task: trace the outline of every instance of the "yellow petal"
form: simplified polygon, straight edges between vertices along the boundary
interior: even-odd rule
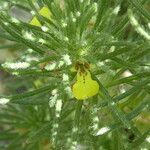
[[[35,17],[31,20],[30,24],[33,25],[41,27],[41,25],[39,21],[38,21],[36,17]]]
[[[84,73],[79,73],[78,71],[77,76],[77,80],[73,86],[72,89],[73,94],[75,98],[79,100],[83,100],[93,96],[97,94],[99,90],[99,84],[96,82],[98,81],[92,80],[90,72]]]
[[[48,18],[46,19],[51,19],[51,14],[50,10],[46,7],[42,7],[42,8],[39,12],[40,16],[41,14],[42,16]],[[37,18],[35,17],[31,20],[30,24],[33,25],[41,27],[41,25]]]

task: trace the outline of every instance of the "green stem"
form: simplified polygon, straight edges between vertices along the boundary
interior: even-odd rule
[[[123,150],[123,146],[122,148],[123,144],[121,147],[121,135],[119,133],[120,131],[118,130],[120,129],[116,130],[112,132],[113,139],[112,143],[113,141],[112,146],[112,150],[118,150],[122,149]]]
[[[75,117],[74,124],[74,128],[78,129],[77,130],[77,132],[74,132],[73,135],[73,141],[77,141],[78,137],[79,126],[80,122],[81,113],[83,102],[84,101],[78,101],[76,107]]]

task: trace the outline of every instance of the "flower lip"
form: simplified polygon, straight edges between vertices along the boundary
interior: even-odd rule
[[[79,64],[77,61],[75,68],[76,66],[77,74],[77,79],[75,83],[73,84],[72,89],[73,94],[76,99],[80,100],[84,100],[97,94],[99,90],[99,85],[96,81],[91,78],[90,67],[88,63],[83,62],[79,62]]]

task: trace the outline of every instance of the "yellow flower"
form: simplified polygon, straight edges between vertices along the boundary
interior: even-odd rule
[[[51,19],[51,14],[50,10],[46,7],[42,7],[42,9],[40,9],[39,14],[44,17],[48,19]],[[30,24],[33,25],[41,27],[41,24],[35,16],[31,21]]]
[[[73,86],[72,89],[73,94],[76,99],[80,100],[84,100],[97,94],[99,90],[99,83],[98,85],[97,81],[96,81],[91,78],[91,75],[89,71],[83,72],[78,71],[77,74],[77,80]]]

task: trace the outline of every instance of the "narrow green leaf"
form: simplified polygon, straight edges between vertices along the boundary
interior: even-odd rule
[[[47,92],[52,90],[52,88],[55,84],[55,81],[54,81],[50,83],[52,84],[50,85],[48,85],[44,87],[38,89],[28,92],[26,92],[24,93],[11,96],[7,96],[6,98],[10,99],[10,103],[11,101],[12,103],[16,101],[14,100],[19,100],[29,97],[42,93],[47,91]]]
[[[108,102],[108,106],[111,110],[113,114],[116,119],[121,121],[124,126],[130,129],[134,132],[137,133],[137,132],[130,121],[126,118],[125,114],[120,110],[120,107],[119,109],[116,103],[115,103],[111,97],[108,92],[105,88],[101,83],[99,80],[99,84],[101,88],[101,93],[102,91],[103,95],[107,101]]]
[[[147,11],[147,10],[142,7],[140,3],[136,0],[129,0],[129,2],[132,6],[136,8],[137,12],[141,14],[149,21],[150,21],[150,15]]]

